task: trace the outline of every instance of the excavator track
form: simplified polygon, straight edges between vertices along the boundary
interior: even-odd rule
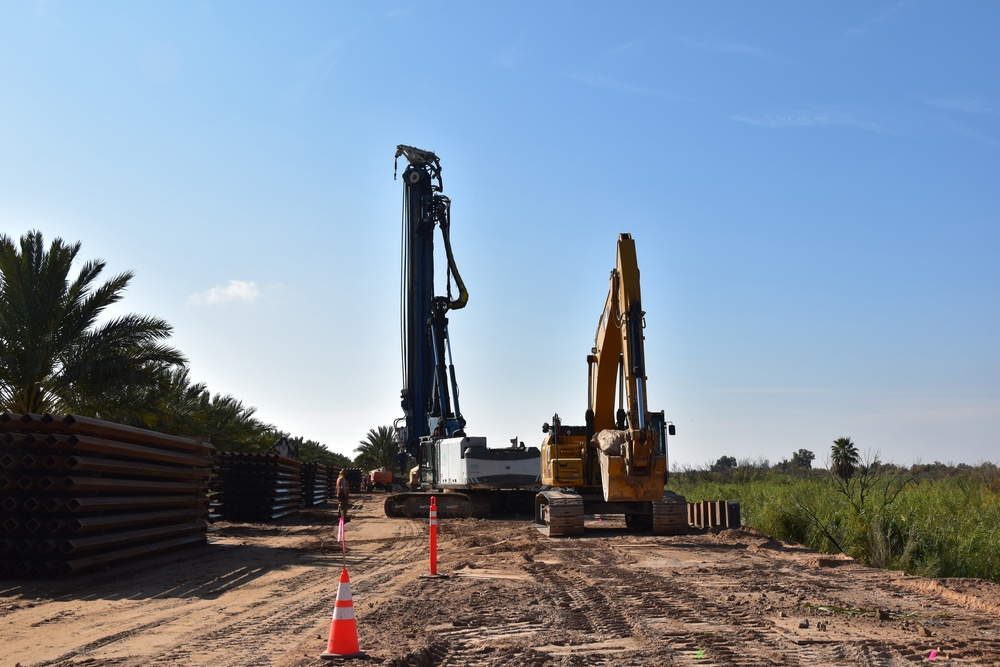
[[[475,506],[473,499],[462,493],[442,493],[408,492],[404,493],[393,494],[386,498],[384,505],[384,510],[387,517],[394,518],[429,518],[430,497],[436,497],[437,518],[467,518],[474,515]]]
[[[570,491],[549,490],[538,493],[535,500],[535,526],[543,535],[554,537],[584,534],[584,509],[583,498],[577,493]]]
[[[666,492],[662,501],[652,501],[652,531],[654,535],[682,535],[687,533],[689,528],[686,497],[670,492]]]

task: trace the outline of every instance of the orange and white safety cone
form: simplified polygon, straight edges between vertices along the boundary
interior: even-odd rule
[[[437,573],[437,515],[436,496],[431,496],[430,500],[429,515],[430,543],[430,574],[419,575],[421,578],[440,579],[445,579],[449,576]]]
[[[319,656],[323,658],[345,658],[364,657],[365,653],[359,650],[359,643],[348,571],[345,567],[341,573],[337,596],[332,621],[327,650]]]

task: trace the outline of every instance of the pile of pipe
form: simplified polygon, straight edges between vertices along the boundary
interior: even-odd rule
[[[362,490],[363,472],[361,468],[355,467],[351,467],[349,468],[344,468],[345,475],[350,493],[360,493]]]
[[[302,506],[307,508],[313,506],[327,503],[327,466],[319,463],[302,463],[301,470]]]
[[[220,499],[218,511],[222,519],[234,522],[266,522],[278,519],[298,512],[302,498],[301,461],[272,454],[252,454],[225,452],[218,457],[217,473]]]
[[[0,576],[68,574],[207,542],[208,482],[215,448],[201,439],[184,438],[80,416],[0,413]]]

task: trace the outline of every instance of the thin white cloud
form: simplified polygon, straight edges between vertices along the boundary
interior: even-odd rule
[[[974,129],[962,124],[945,119],[945,125],[953,132],[958,135],[994,148],[1000,148],[1000,142]]]
[[[588,86],[631,93],[654,96],[678,100],[686,100],[686,98],[654,88],[637,85],[593,73],[577,71],[570,73],[570,78],[575,81]]]
[[[321,82],[329,76],[342,59],[345,48],[345,41],[337,39],[331,39],[314,52],[312,56],[298,66],[299,74],[294,87],[298,92],[311,87],[316,83]]]
[[[762,127],[782,129],[789,128],[836,126],[854,127],[871,131],[885,131],[884,128],[856,114],[840,109],[832,108],[830,109],[817,109],[779,113],[759,116],[735,115],[730,119],[747,124]]]
[[[941,110],[958,112],[972,114],[982,114],[997,115],[997,110],[986,102],[980,99],[968,96],[956,95],[952,96],[935,98],[924,98],[923,102],[932,107]]]
[[[617,56],[630,53],[636,51],[643,41],[639,40],[632,40],[627,42],[623,43],[616,47],[611,48],[608,53],[613,56]]]
[[[209,306],[236,302],[243,303],[252,303],[258,300],[260,296],[260,291],[255,282],[251,281],[230,280],[225,286],[216,286],[204,292],[192,295],[187,299],[190,304],[198,306]]]
[[[710,40],[685,37],[681,39],[681,43],[690,48],[720,54],[727,54],[750,57],[773,62],[786,62],[785,58],[775,52],[749,44],[726,40]]]
[[[704,393],[715,394],[737,394],[760,395],[801,395],[836,394],[840,392],[830,390],[801,387],[730,387],[726,388],[715,388],[703,391]]]
[[[867,20],[855,26],[848,29],[841,35],[841,39],[846,39],[859,37],[864,35],[880,24],[889,20],[898,12],[904,8],[905,3],[901,1]]]
[[[495,64],[505,69],[513,69],[522,64],[525,60],[526,53],[524,44],[525,40],[523,31],[514,40],[514,41],[496,55],[493,60]]]

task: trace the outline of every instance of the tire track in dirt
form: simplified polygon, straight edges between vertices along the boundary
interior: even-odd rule
[[[826,667],[900,667],[925,663],[930,649],[938,650],[942,664],[1000,665],[1000,629],[994,607],[1000,607],[998,587],[974,580],[933,581],[865,568],[742,531],[674,537],[639,536],[607,525],[578,539],[543,539],[526,520],[450,520],[439,525],[440,569],[453,575],[445,580],[421,579],[428,570],[426,521],[383,519],[379,502],[354,506],[345,559],[335,538],[332,507],[276,525],[224,525],[217,533],[217,543],[205,550],[154,561],[138,570],[118,569],[73,581],[5,588],[0,641],[17,640],[24,655],[25,632],[12,630],[17,623],[33,632],[63,631],[36,655],[36,667],[87,663],[88,667],[136,667],[154,664],[170,667],[320,667],[341,567],[350,569],[361,648],[386,667],[648,667],[655,665],[691,667]]]
[[[422,547],[418,542],[415,528],[400,524],[401,534],[389,539],[350,540],[346,557],[341,554],[339,543],[324,534],[313,535],[301,548],[310,566],[265,584],[269,594],[281,600],[280,610],[262,602],[229,621],[213,623],[211,630],[192,633],[179,642],[185,648],[166,652],[158,657],[158,664],[207,665],[214,667],[238,667],[251,664],[269,665],[289,651],[288,646],[308,641],[317,628],[329,623],[341,571],[345,560],[352,577],[352,591],[360,604],[368,592],[392,580],[399,571],[411,568]],[[135,667],[146,664],[137,660]]]

